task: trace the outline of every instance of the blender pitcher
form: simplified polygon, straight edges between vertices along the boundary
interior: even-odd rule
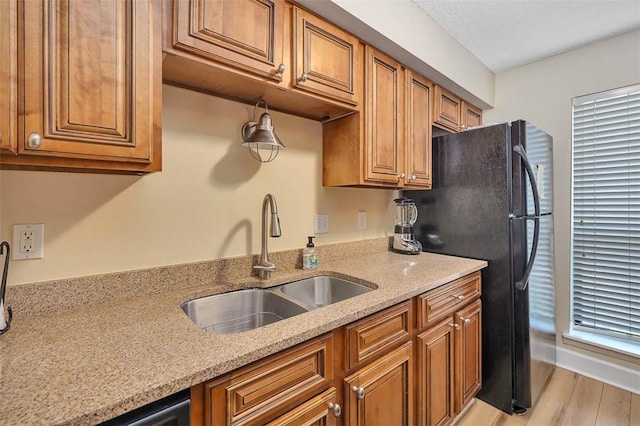
[[[405,254],[417,254],[422,251],[421,243],[414,238],[413,226],[417,219],[417,208],[414,201],[410,198],[402,197],[394,200],[396,208],[396,213],[394,233],[393,243],[390,249],[395,252]]]

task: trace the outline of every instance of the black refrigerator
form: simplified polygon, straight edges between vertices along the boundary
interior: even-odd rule
[[[428,191],[403,191],[403,196],[414,199],[418,207],[418,218],[414,228],[416,238],[421,242],[424,251],[486,260],[489,266],[482,271],[482,388],[477,397],[508,413],[522,413],[532,406],[554,369],[556,360],[553,256],[553,217],[552,138],[528,122],[522,121],[477,127],[460,133],[434,138],[432,147],[433,163],[433,189]]]

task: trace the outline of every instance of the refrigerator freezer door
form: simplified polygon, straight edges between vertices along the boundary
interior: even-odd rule
[[[524,149],[534,172],[535,184],[539,195],[540,205],[540,210],[542,214],[553,212],[553,179],[552,156],[552,137],[528,122],[522,121],[517,121],[512,124],[512,137],[513,145],[520,144]],[[513,162],[513,213],[517,216],[534,215],[534,201],[531,186],[519,159],[515,154]]]

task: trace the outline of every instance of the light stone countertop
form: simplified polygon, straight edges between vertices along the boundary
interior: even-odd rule
[[[316,271],[291,270],[274,273],[269,281],[262,283],[252,279],[190,287],[77,308],[60,313],[38,315],[14,321],[11,330],[0,338],[0,425],[55,424],[95,424],[240,367],[388,307],[485,267],[487,262],[426,253],[410,256],[386,251],[340,261],[326,262]],[[371,292],[250,331],[228,335],[209,334],[201,330],[187,318],[179,305],[193,298],[245,287],[268,286],[320,274],[340,276],[377,288]]]

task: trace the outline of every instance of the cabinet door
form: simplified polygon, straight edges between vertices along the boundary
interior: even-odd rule
[[[404,183],[406,187],[418,187],[424,189],[430,189],[432,184],[431,172],[432,168],[432,157],[431,153],[432,141],[431,118],[432,92],[432,83],[407,69],[407,98],[406,121],[407,125],[405,151],[406,162]]]
[[[459,132],[462,124],[461,107],[461,99],[441,87],[436,85],[434,89],[434,125],[455,132]]]
[[[404,157],[404,96],[405,90],[404,69],[400,63],[368,46],[366,46],[366,66],[365,78],[367,90],[365,92],[366,105],[365,130],[366,159],[365,164],[365,180],[392,183],[397,183],[405,176],[401,176],[403,166],[402,161]]]
[[[17,151],[15,138],[17,114],[16,91],[16,71],[17,53],[16,48],[17,0],[4,0],[0,2],[0,55],[4,58],[0,62],[0,110],[0,151],[14,153]]]
[[[141,170],[159,170],[160,151],[159,147],[160,127],[161,90],[157,51],[161,45],[154,44],[152,7],[150,1],[99,1],[25,0],[19,13],[19,56],[18,73],[20,77],[18,149],[23,156],[87,159],[142,164],[129,166]]]
[[[455,416],[454,409],[454,331],[453,317],[449,317],[418,336],[418,389],[417,393],[418,403],[418,424],[423,426],[442,425],[450,424]]]
[[[335,426],[337,423],[337,418],[341,416],[341,408],[336,399],[336,388],[332,388],[297,407],[266,425],[267,426],[295,426],[299,425],[312,426]]]
[[[295,72],[292,76],[292,85],[297,88],[346,102],[352,105],[357,105],[356,83],[362,78],[356,75],[357,63],[360,59],[359,52],[359,40],[355,37],[317,17],[293,5],[294,68]]]
[[[345,378],[345,422],[350,425],[386,425],[412,425],[414,411],[413,388],[413,344],[409,342],[390,352]]]
[[[465,129],[481,125],[482,123],[482,110],[462,100],[462,128]]]
[[[283,54],[284,0],[176,0],[174,7],[174,23],[173,46],[178,49],[185,50],[206,59],[213,60],[239,70],[251,73],[276,82],[282,81],[282,70],[280,66],[284,67]]]
[[[456,331],[455,347],[456,356],[455,373],[456,395],[456,413],[459,413],[464,407],[475,395],[480,389],[482,385],[481,334],[482,329],[481,318],[481,301],[479,299],[467,307],[457,312],[454,316],[454,322],[457,326]]]

